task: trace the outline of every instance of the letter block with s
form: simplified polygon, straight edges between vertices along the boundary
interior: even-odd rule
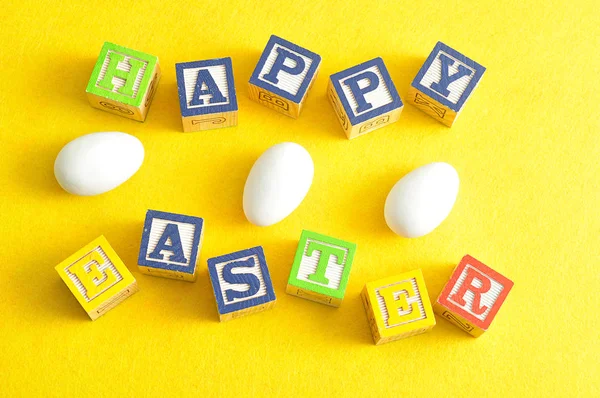
[[[92,320],[96,319],[104,314],[130,296],[138,291],[137,282],[110,245],[104,236],[100,236],[59,264],[55,268],[61,278]]]
[[[217,257],[208,259],[208,266],[209,274],[216,300],[220,322],[233,319],[253,313],[260,312],[273,307],[276,299],[265,257],[262,247],[258,246],[252,248]]]
[[[309,90],[316,78],[321,61],[321,57],[317,54],[272,34],[249,81],[249,98],[267,107],[294,118],[298,117]]]
[[[413,81],[409,89],[409,101],[416,107],[448,127],[451,127],[484,74],[486,68],[446,45],[438,42]]]
[[[92,72],[86,91],[91,106],[118,115],[143,122],[147,115],[150,104],[156,91],[161,74],[158,57],[114,44],[109,42],[105,42]]]

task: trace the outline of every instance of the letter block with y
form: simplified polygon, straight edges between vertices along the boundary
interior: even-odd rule
[[[208,267],[210,278],[217,304],[220,321],[224,321],[237,318],[249,314],[263,311],[274,306],[276,299],[265,257],[262,247],[258,246],[252,248],[213,258],[208,259]]]
[[[413,81],[409,90],[409,102],[424,112],[445,125],[451,127],[484,74],[486,68],[444,44],[438,42]]]
[[[158,57],[117,45],[105,41],[87,86],[86,92],[91,106],[103,110],[138,121],[144,121],[157,88],[161,74]]]
[[[231,58],[221,58],[209,60],[180,63],[175,64],[180,107],[184,132],[200,131],[237,125],[237,117],[238,107]]]
[[[366,284],[361,295],[375,344],[378,345],[423,333],[434,327],[436,323],[432,307],[428,295],[421,270],[417,269],[403,274],[379,280]]]
[[[344,297],[356,249],[356,244],[337,239],[310,231],[304,230],[301,235],[286,289],[286,293],[310,300],[336,307],[340,306]]]
[[[204,229],[204,222],[202,218],[152,210],[147,210],[138,260],[140,272],[150,275],[195,282],[197,271],[196,263],[201,247]]]
[[[138,291],[137,282],[110,245],[103,235],[96,239],[75,253],[55,267],[57,272],[89,316],[93,320],[98,318],[130,296]]]
[[[252,100],[279,112],[294,118],[298,117],[309,90],[316,78],[321,61],[321,57],[317,54],[274,35],[272,35],[269,40],[249,81],[249,96]]]
[[[487,330],[514,284],[512,281],[467,254],[454,270],[449,281],[445,286],[434,304],[434,311],[441,316],[473,336],[478,337]]]

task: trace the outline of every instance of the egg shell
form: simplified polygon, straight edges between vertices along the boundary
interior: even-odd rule
[[[246,181],[243,196],[243,209],[248,221],[258,226],[269,226],[282,220],[292,213],[300,204],[308,192],[313,180],[314,166],[311,156],[303,147],[296,143],[284,142],[273,146],[265,151],[257,160],[250,171]]]
[[[422,166],[408,173],[394,185],[387,197],[384,210],[385,220],[392,231],[401,236],[409,238],[421,237],[431,232],[441,224],[447,217],[452,209],[457,197],[459,186],[459,177],[457,171],[449,163],[437,162]]]
[[[55,178],[63,189],[72,194],[86,196],[97,195],[112,190],[126,181],[137,172],[144,160],[144,148],[140,140],[133,136],[122,132],[96,132],[79,137],[65,145],[58,154],[54,166]]]

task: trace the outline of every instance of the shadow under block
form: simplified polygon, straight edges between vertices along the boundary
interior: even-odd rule
[[[138,259],[139,272],[149,275],[195,282],[197,274],[197,262],[204,232],[204,222],[202,218],[152,210],[147,210]]]
[[[445,125],[451,127],[484,74],[486,68],[442,43],[438,42],[413,81],[409,89],[408,96],[410,102],[419,109]]]
[[[112,248],[104,236],[100,236],[59,264],[55,268],[63,281],[92,320],[96,319],[101,316],[138,291],[137,283],[133,276]]]
[[[426,332],[435,326],[436,322],[421,270],[417,269],[409,272],[375,281],[366,284],[361,294],[374,342],[377,345],[394,341]]]
[[[267,107],[294,118],[298,117],[309,90],[316,79],[321,61],[321,56],[274,35],[272,35],[269,40],[249,81],[249,98]]]
[[[301,235],[288,281],[286,293],[335,307],[339,307],[344,297],[356,248],[356,244],[348,242],[310,231],[304,230]]]
[[[137,51],[111,43],[105,42],[95,65],[86,89],[87,96],[91,106],[106,111],[135,120],[143,122],[146,116],[159,82],[161,74],[158,57]]]
[[[445,286],[434,304],[434,312],[473,336],[478,337],[487,330],[514,284],[512,281],[467,254],[454,270],[449,281]]]
[[[349,139],[354,138],[385,126],[398,120],[403,108],[403,103],[392,81],[382,58],[376,58],[371,60],[337,73],[330,76],[327,93],[329,99],[344,131]]]
[[[273,307],[276,301],[273,286],[262,247],[258,246],[252,248],[209,259],[208,264],[209,274],[216,300],[220,321],[226,321],[254,313],[260,312]]]
[[[183,131],[188,132],[200,131],[226,127],[236,126],[238,121],[238,107],[231,58],[220,58],[209,60],[180,63],[175,64],[180,108],[182,117]]]

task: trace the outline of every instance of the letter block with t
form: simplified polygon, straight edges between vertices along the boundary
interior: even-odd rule
[[[110,245],[103,235],[96,239],[75,253],[54,268],[92,320],[96,319],[104,314],[130,296],[138,291],[137,282]]]
[[[340,306],[344,297],[356,248],[356,244],[337,239],[310,231],[304,230],[301,235],[286,289],[286,293],[310,300],[336,307]]]
[[[478,337],[487,330],[506,298],[513,285],[512,281],[467,254],[454,270],[449,281],[445,286],[434,304],[434,311],[441,316],[473,336]]]
[[[180,107],[184,132],[189,132],[206,130],[237,125],[237,115],[238,109],[231,58],[222,58],[209,60],[181,63],[175,64]]]
[[[485,72],[486,68],[442,43],[438,42],[413,81],[409,89],[409,102],[424,112],[450,128],[463,108],[465,103],[476,87]]]
[[[344,131],[349,139],[354,138],[385,126],[398,120],[403,108],[403,103],[392,81],[382,58],[376,58],[330,76],[327,94]]]
[[[386,343],[423,333],[434,327],[436,323],[432,307],[426,288],[421,270],[417,269],[403,274],[367,283],[364,288],[361,295],[371,330],[374,342],[377,345]]]
[[[158,58],[154,56],[110,43],[105,41],[87,86],[86,92],[91,106],[122,116],[139,121],[144,121],[146,117],[161,75]]]
[[[182,280],[194,282],[196,278],[197,270],[196,263],[200,251],[204,229],[204,223],[202,218],[152,210],[147,210],[138,260],[140,272],[150,275]]]
[[[249,98],[263,105],[294,118],[298,117],[308,92],[316,78],[321,61],[321,56],[276,36],[272,34],[249,81]]]
[[[261,312],[274,306],[276,299],[262,246],[256,247],[209,259],[208,264],[209,274],[216,300],[220,321],[225,321],[253,313]]]

